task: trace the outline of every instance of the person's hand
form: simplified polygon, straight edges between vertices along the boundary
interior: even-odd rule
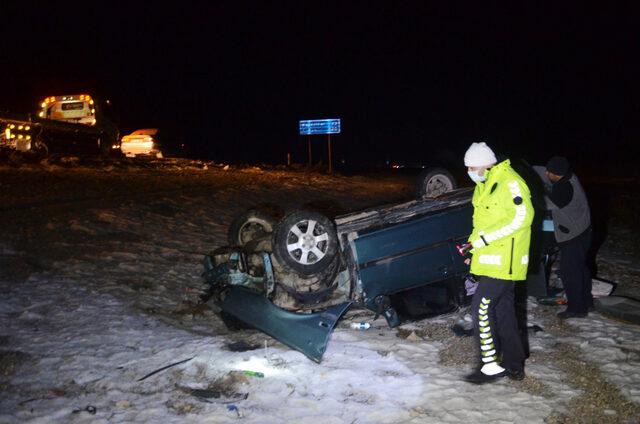
[[[471,263],[471,258],[466,258],[464,261],[464,262],[466,265],[470,265]]]

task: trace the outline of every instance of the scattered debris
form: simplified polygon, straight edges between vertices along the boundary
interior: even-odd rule
[[[537,303],[541,305],[549,306],[553,306],[566,305],[567,301],[565,297],[563,296],[553,296],[551,297],[541,298],[537,299]]]
[[[415,342],[423,341],[423,339],[419,336],[417,335],[415,331],[413,331],[405,338],[410,341]]]
[[[18,406],[23,406],[28,403],[39,400],[50,399],[52,398],[42,397],[35,397],[37,398],[32,398],[22,401],[18,403]]]
[[[131,405],[130,401],[126,400],[121,400],[117,402],[116,403],[116,407],[122,409],[127,409],[131,407]]]
[[[247,399],[250,393],[224,393],[219,390],[215,389],[193,389],[185,387],[179,387],[179,389],[190,395],[194,396],[200,400],[205,402],[212,403],[209,399],[221,399],[216,403],[227,403],[236,402]]]
[[[87,412],[92,415],[94,415],[97,413],[97,409],[95,406],[91,405],[87,405],[84,409],[77,408],[72,411],[72,413],[76,414],[82,412]]]
[[[236,352],[242,352],[259,349],[260,345],[250,344],[245,341],[241,340],[241,341],[230,343],[226,345],[226,347],[229,351]]]
[[[452,330],[455,335],[459,337],[468,337],[473,335],[473,325],[463,320],[459,320],[459,321],[455,323],[452,327]]]
[[[255,371],[245,370],[241,370],[242,374],[248,376],[260,378],[264,378],[264,373]]]
[[[428,412],[425,408],[421,407],[414,407],[416,408],[412,408],[409,412],[411,418],[414,418],[427,415],[429,413]]]
[[[179,390],[187,394],[195,397],[199,400],[207,403],[220,403],[224,404],[242,401],[248,399],[249,393],[243,392],[237,390],[238,386],[248,383],[248,379],[243,372],[235,371],[231,371],[223,377],[217,379],[204,388],[196,388],[176,386]],[[212,402],[211,399],[216,399],[216,401]]]
[[[242,418],[243,416],[243,415],[235,405],[228,405],[227,407],[228,411],[235,411],[237,415],[238,418]]]
[[[371,327],[370,323],[366,322],[354,322],[350,324],[350,328],[353,329],[362,330],[366,330],[370,328]]]
[[[529,332],[535,334],[539,332],[544,332],[544,329],[538,325],[534,325],[536,324],[527,326],[528,333]]]
[[[193,414],[199,413],[203,409],[202,406],[193,403],[177,400],[169,399],[165,404],[168,409],[180,415]]]
[[[195,358],[195,356],[192,357],[181,361],[180,361],[173,363],[158,369],[152,372],[137,380],[138,381],[142,381],[153,375],[172,367],[178,365],[185,363]]]

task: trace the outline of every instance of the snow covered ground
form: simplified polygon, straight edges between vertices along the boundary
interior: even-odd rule
[[[204,422],[440,423],[459,422],[636,422],[640,421],[640,327],[614,321],[593,312],[586,320],[557,321],[554,308],[529,303],[529,323],[545,330],[530,333],[531,356],[527,362],[527,377],[523,382],[504,381],[478,387],[460,381],[473,365],[471,339],[455,337],[448,328],[460,317],[455,314],[409,323],[395,330],[363,311],[350,312],[333,334],[321,365],[258,332],[249,330],[230,332],[209,308],[197,305],[203,253],[226,242],[226,227],[236,214],[255,204],[268,203],[288,208],[311,204],[337,213],[404,198],[412,191],[406,179],[331,176],[252,168],[232,169],[193,166],[167,170],[113,169],[28,169],[0,171],[0,190],[4,192],[2,222],[12,222],[0,231],[0,423],[29,422],[37,423]],[[371,321],[372,328],[362,331],[349,329],[349,321]],[[140,380],[153,371],[184,359],[181,363]],[[15,184],[23,184],[24,197],[6,194],[21,192]],[[242,371],[262,372],[264,377],[245,375]],[[607,269],[610,273],[626,265],[612,264]],[[118,187],[95,183],[119,181]]]

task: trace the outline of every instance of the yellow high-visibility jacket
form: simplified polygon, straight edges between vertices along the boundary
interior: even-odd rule
[[[485,171],[486,181],[476,185],[472,201],[474,207],[473,222],[473,231],[469,239],[473,246],[471,270],[472,274],[507,280],[525,280],[527,275],[532,222],[534,213],[529,190],[524,180],[513,170],[508,159]]]

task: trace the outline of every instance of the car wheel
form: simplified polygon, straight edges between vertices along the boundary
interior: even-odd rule
[[[273,232],[276,220],[269,214],[260,210],[254,209],[250,209],[237,217],[230,225],[228,231],[228,241],[231,246],[245,246],[249,241],[255,240]]]
[[[457,185],[454,177],[445,168],[428,168],[419,175],[417,185],[417,198],[428,197],[436,197],[449,191],[456,189]]]
[[[97,143],[100,155],[104,157],[110,157],[114,152],[112,146],[118,143],[118,132],[106,131],[102,131],[99,135],[97,139]]]
[[[322,271],[311,276],[304,276],[286,269],[280,264],[275,256],[271,257],[274,268],[277,283],[274,291],[270,297],[274,304],[284,309],[291,310],[295,310],[304,305],[318,304],[326,300],[331,297],[336,287],[334,285],[336,276],[341,269],[342,263],[339,255],[336,255],[334,261],[330,264]]]
[[[317,212],[303,210],[290,213],[277,224],[272,237],[272,243],[274,254],[279,263],[289,270],[304,276],[309,276],[321,274],[334,264],[338,249],[338,242],[334,224],[325,216]]]

